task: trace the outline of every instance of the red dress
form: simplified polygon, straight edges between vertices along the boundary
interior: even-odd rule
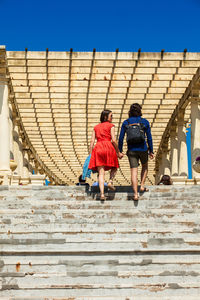
[[[105,170],[108,170],[112,168],[118,168],[119,166],[118,160],[117,156],[116,151],[111,141],[111,129],[114,125],[112,123],[108,122],[102,122],[104,123],[100,123],[94,127],[95,132],[95,136],[97,140],[97,142],[93,149],[89,165],[89,169],[91,169],[95,171],[97,171],[97,167],[102,166],[104,166]]]

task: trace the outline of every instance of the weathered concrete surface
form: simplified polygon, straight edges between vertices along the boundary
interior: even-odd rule
[[[101,204],[95,191],[91,193],[86,191],[83,187],[32,187],[24,186],[16,187],[2,188],[0,192],[0,299],[60,299],[93,300],[98,299],[107,300],[118,299],[151,300],[155,299],[174,300],[199,299],[200,287],[200,222],[199,218],[200,208],[200,186],[150,187],[150,192],[142,195],[139,201],[135,202],[131,200],[132,195],[131,190],[119,188],[117,193],[109,193],[109,200]]]

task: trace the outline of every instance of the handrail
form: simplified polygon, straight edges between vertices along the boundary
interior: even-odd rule
[[[189,100],[189,95],[190,97],[193,88],[195,84],[196,84],[200,77],[200,68],[198,68],[196,73],[193,77],[190,83],[182,97],[174,110],[162,136],[157,152],[155,160],[157,164],[157,162],[161,152],[162,152],[162,149],[163,145],[167,142],[165,141],[168,140],[170,128],[173,126],[173,122],[174,122],[178,114],[178,113],[181,109],[185,109],[188,104]]]

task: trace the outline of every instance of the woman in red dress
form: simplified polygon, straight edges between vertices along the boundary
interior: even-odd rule
[[[100,119],[101,123],[100,123],[94,127],[91,138],[90,148],[91,160],[90,158],[89,169],[96,171],[98,171],[99,175],[99,184],[101,196],[100,197],[101,200],[105,200],[104,189],[105,171],[110,170],[110,179],[107,187],[114,191],[116,189],[113,185],[113,179],[116,173],[118,166],[119,168],[118,158],[120,159],[124,156],[119,150],[115,137],[114,124],[112,124],[112,111],[108,110],[102,111]],[[98,141],[94,147],[95,137]]]

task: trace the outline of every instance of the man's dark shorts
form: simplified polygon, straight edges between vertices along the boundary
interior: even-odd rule
[[[127,151],[127,155],[129,160],[130,168],[137,168],[139,165],[139,160],[143,166],[145,164],[148,162],[148,151],[129,151],[131,150]]]

